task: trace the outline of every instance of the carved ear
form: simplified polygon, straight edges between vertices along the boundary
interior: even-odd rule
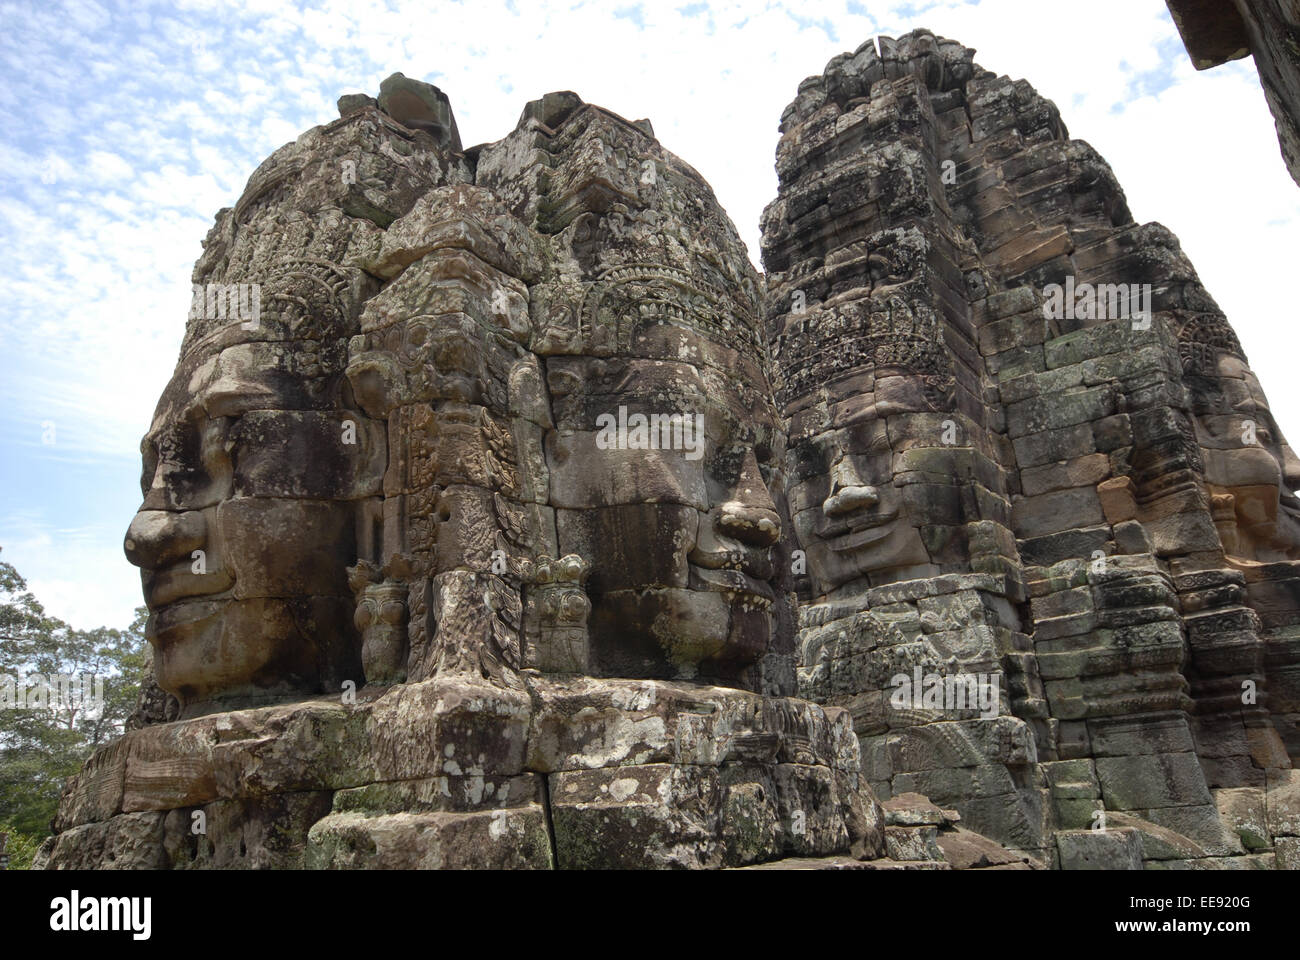
[[[600,222],[597,216],[589,212],[584,212],[573,221],[573,241],[578,242],[586,242],[595,238],[600,228]]]
[[[530,355],[526,358],[516,361],[512,366],[508,374],[508,410],[512,416],[522,417],[534,423],[545,426],[550,425],[552,421],[547,394],[542,378],[541,368],[535,356]]]

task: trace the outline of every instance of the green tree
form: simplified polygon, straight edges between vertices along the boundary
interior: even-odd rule
[[[14,828],[11,824],[0,822],[0,834],[6,835],[4,847],[9,859],[8,868],[12,870],[29,869],[41,842],[38,838],[21,832]]]
[[[17,570],[0,560],[0,830],[8,830],[12,866],[21,862],[14,852],[46,837],[66,778],[74,774],[93,750],[119,736],[136,702],[146,659],[143,607],[137,609],[135,621],[125,630],[103,627],[83,632],[46,613]],[[58,678],[79,678],[73,683],[40,683]]]

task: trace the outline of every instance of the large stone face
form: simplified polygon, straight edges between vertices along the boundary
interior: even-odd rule
[[[97,756],[68,791],[47,861],[54,867],[728,867],[799,857],[886,860],[882,817],[864,777],[848,714],[794,698],[794,613],[785,549],[784,435],[767,378],[758,277],[707,184],[636,124],[562,93],[531,103],[508,138],[462,152],[448,99],[435,88],[395,74],[373,100],[357,94],[340,99],[341,120],[307,134],[259,168],[235,211],[223,212],[196,272],[196,284],[235,284],[251,305],[195,310],[178,369],[146,442],[146,501],[128,533],[127,555],[144,569],[159,690],[144,699],[135,731]]]
[[[759,282],[729,221],[698,174],[656,143],[646,123],[633,124],[572,98],[558,104],[553,96],[528,106],[515,132],[478,154],[478,182],[513,202],[541,239],[547,269],[529,294],[533,349],[543,362],[552,418],[544,438],[559,554],[579,554],[591,562],[590,670],[596,675],[704,679],[771,693],[791,693],[788,644],[783,651],[772,625],[782,620],[786,580],[773,558],[782,523],[777,511],[780,428],[767,382],[758,301]]]
[[[1289,866],[1298,845],[1290,758],[1300,746],[1300,469],[1230,328],[1166,229],[1134,224],[1110,169],[1029,86],[982,70],[962,45],[920,31],[835,57],[781,115],[777,197],[764,213],[761,278],[706,182],[656,141],[648,121],[630,122],[564,91],[530,102],[506,138],[464,150],[445,94],[400,74],[339,102],[341,118],[276,151],[207,237],[180,361],[143,445],[145,501],[127,533],[127,556],[142,569],[157,673],[125,737],[99,751],[69,784],[42,860],[51,867],[518,868],[790,866],[924,868]]]
[[[877,789],[918,790],[959,809],[967,822],[1010,845],[1046,856],[1045,789],[1035,769],[1039,750],[1052,750],[1043,692],[1016,604],[1024,600],[1023,572],[1012,531],[1014,484],[1000,412],[981,359],[976,305],[996,282],[944,193],[943,153],[951,133],[943,107],[960,107],[962,90],[975,74],[970,50],[923,33],[833,59],[822,76],[807,80],[784,116],[777,158],[780,192],[763,216],[770,336],[788,434],[794,536],[808,558],[801,613],[801,693],[851,708]],[[954,712],[942,704],[894,697],[895,677],[920,678],[970,676],[989,693],[982,712],[973,699]],[[985,727],[999,713],[1000,734],[990,739]]]
[[[763,216],[768,316],[778,398],[788,427],[793,531],[808,560],[801,592],[800,693],[851,709],[876,794],[918,790],[961,811],[967,825],[1065,867],[1243,858],[1239,829],[1216,812],[1212,791],[1241,791],[1258,802],[1294,753],[1294,573],[1298,568],[1295,486],[1300,474],[1230,326],[1165,228],[1134,223],[1110,169],[1085,143],[1070,140],[1056,108],[1027,86],[978,68],[969,49],[920,31],[834,58],[784,112],[777,155],[780,192]],[[1004,736],[986,736],[967,701],[951,702],[977,680],[994,681]],[[1103,840],[1106,814],[1129,839]]]

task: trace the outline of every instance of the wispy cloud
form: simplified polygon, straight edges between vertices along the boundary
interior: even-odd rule
[[[661,140],[708,178],[757,260],[759,213],[775,193],[776,121],[801,80],[870,37],[923,26],[976,48],[983,67],[1029,81],[1059,104],[1073,135],[1088,140],[1112,162],[1137,218],[1162,221],[1177,233],[1217,300],[1230,314],[1283,422],[1300,432],[1300,384],[1291,373],[1288,301],[1275,279],[1289,276],[1300,241],[1300,194],[1284,172],[1270,118],[1250,60],[1198,75],[1190,66],[1161,0],[1092,0],[1084,17],[1042,0],[965,0],[654,3],[331,0],[313,2],[186,0],[70,0],[46,4],[0,3],[0,241],[6,254],[0,272],[0,473],[7,503],[24,505],[24,519],[0,515],[0,544],[60,616],[124,624],[139,599],[137,576],[121,557],[120,540],[138,497],[138,443],[176,359],[189,300],[189,273],[217,209],[234,203],[253,168],[275,148],[333,117],[339,94],[376,89],[393,70],[437,82],[449,94],[466,144],[497,139],[512,129],[526,100],[568,88],[627,117],[650,117]],[[40,442],[44,422],[56,425],[55,445]]]

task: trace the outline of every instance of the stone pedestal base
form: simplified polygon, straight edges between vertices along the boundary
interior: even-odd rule
[[[794,699],[770,698],[731,689],[671,682],[549,678],[529,671],[513,689],[458,675],[364,692],[354,705],[326,699],[223,713],[135,730],[97,753],[67,787],[44,859],[53,868],[483,868],[733,867],[791,858],[879,859],[886,855],[882,814],[860,772],[858,743],[847,711]]]

